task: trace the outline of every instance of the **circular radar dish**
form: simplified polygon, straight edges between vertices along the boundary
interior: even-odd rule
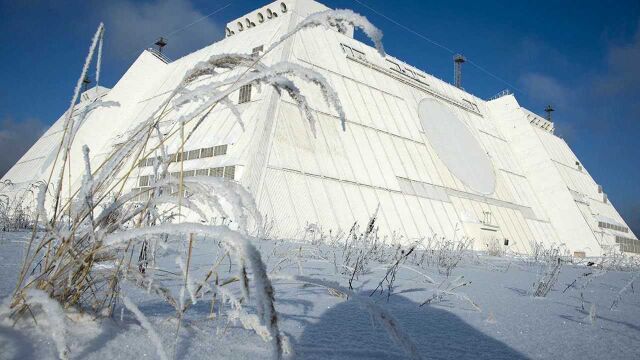
[[[496,179],[492,164],[486,152],[462,120],[457,116],[455,112],[446,105],[439,101],[427,98],[419,102],[418,111],[421,125],[431,146],[453,175],[474,191],[486,195],[494,194]]]

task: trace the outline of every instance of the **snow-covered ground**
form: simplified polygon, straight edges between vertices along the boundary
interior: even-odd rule
[[[298,281],[293,277],[301,276],[338,283],[348,289],[349,275],[339,274],[332,257],[336,250],[325,245],[296,244],[282,241],[259,241],[254,244],[259,248],[275,287],[280,330],[286,335],[296,359],[389,359],[406,358],[406,354],[389,336],[382,326],[374,320],[363,304],[372,301],[395,317],[403,331],[411,337],[423,359],[506,359],[529,358],[562,359],[640,359],[640,292],[629,285],[619,297],[621,290],[638,272],[600,271],[592,267],[564,265],[552,290],[546,298],[534,298],[531,294],[546,265],[511,259],[478,256],[464,259],[448,278],[432,266],[419,268],[409,265],[399,268],[391,297],[387,298],[387,293],[370,295],[386,273],[388,264],[369,263],[370,271],[353,281],[354,292],[365,301],[345,297],[344,293]],[[133,313],[120,306],[112,319],[93,320],[90,316],[67,312],[65,329],[50,326],[53,321],[39,313],[37,326],[28,318],[15,325],[5,317],[0,324],[0,359],[45,359],[58,357],[53,335],[64,334],[72,359],[105,359],[160,358],[154,342]],[[129,284],[122,290],[148,319],[160,338],[165,353],[177,359],[221,358],[244,359],[270,358],[270,345],[253,332],[246,330],[238,323],[227,321],[224,315],[211,320],[211,299],[203,298],[186,313],[176,337],[177,322],[174,309],[161,300]],[[4,303],[13,291],[29,232],[0,233],[0,295]],[[210,240],[197,238],[191,268],[193,278],[199,278],[210,268],[216,247]],[[447,283],[472,282],[466,285],[425,305],[419,306],[434,295],[436,287],[447,288]],[[174,262],[175,254],[167,253],[163,261]],[[251,313],[255,311],[252,302],[242,305]],[[620,298],[614,309],[609,310],[616,298]]]

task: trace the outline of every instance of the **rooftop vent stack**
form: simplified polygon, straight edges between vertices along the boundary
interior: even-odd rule
[[[544,111],[545,111],[547,115],[546,114],[546,119],[549,121],[553,120],[552,119],[551,113],[556,110],[550,105],[547,105],[547,106]]]
[[[162,53],[162,49],[167,45],[167,40],[162,37],[160,37],[155,43],[155,44],[158,48],[158,52],[161,53]]]
[[[456,87],[461,88],[462,88],[461,84],[462,70],[462,64],[467,60],[464,56],[460,54],[456,54],[453,58],[454,62],[454,83]]]

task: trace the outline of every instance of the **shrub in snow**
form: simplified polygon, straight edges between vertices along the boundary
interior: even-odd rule
[[[477,304],[465,294],[457,291],[459,288],[470,285],[472,282],[464,280],[464,276],[460,276],[453,281],[449,281],[448,279],[443,280],[433,291],[432,295],[425,300],[420,306],[442,302],[447,298],[456,298],[468,304],[476,311],[480,312],[481,310],[478,304]]]
[[[614,248],[610,253],[599,258],[592,259],[595,267],[606,271],[610,270],[615,271],[624,271],[633,272],[640,271],[640,256],[633,254],[628,254],[623,252],[618,249]]]
[[[633,285],[640,275],[640,272],[636,272],[638,273],[634,274],[621,290],[617,293],[615,298],[612,303],[610,307],[610,310],[612,310],[617,306],[619,302],[622,298],[623,294],[630,289],[634,292],[634,287]]]
[[[26,205],[25,202],[34,198],[34,189],[32,188],[25,190],[20,190],[12,196],[0,194],[0,231],[14,231],[29,228],[33,223],[32,213]],[[7,190],[9,193],[15,185],[9,180],[6,180],[0,184],[0,191]]]
[[[487,249],[486,251],[488,256],[503,257],[505,254],[505,250],[498,239],[491,239],[487,244]]]
[[[408,257],[415,251],[415,245],[407,250],[402,250],[396,255],[394,260],[391,265],[387,269],[385,275],[374,290],[371,292],[370,296],[374,295],[379,289],[380,295],[384,292],[386,286],[387,292],[387,301],[389,301],[389,297],[391,296],[393,291],[393,287],[396,277],[397,273],[400,268],[401,264],[405,262]]]
[[[551,290],[557,281],[562,265],[562,261],[559,256],[549,262],[544,273],[540,279],[534,284],[534,297],[545,297]]]
[[[439,272],[447,276],[450,276],[452,272],[458,265],[463,258],[471,243],[469,239],[464,239],[460,241],[450,240],[443,240],[437,249],[437,263]]]

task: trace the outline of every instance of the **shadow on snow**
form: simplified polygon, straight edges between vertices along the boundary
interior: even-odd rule
[[[398,321],[405,332],[413,339],[423,359],[525,359],[525,356],[501,342],[486,335],[472,327],[457,316],[447,311],[430,306],[419,307],[419,304],[400,296],[392,296],[388,304],[385,297],[379,297],[379,303],[387,309]],[[380,324],[373,324],[368,312],[360,307],[355,301],[344,301],[326,311],[316,323],[307,325],[294,347],[297,357],[301,359],[396,359],[404,357],[404,353],[390,338]]]

